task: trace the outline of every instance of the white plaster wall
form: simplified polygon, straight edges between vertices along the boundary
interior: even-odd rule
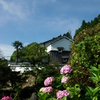
[[[47,52],[51,51],[52,50],[58,51],[57,47],[63,47],[65,49],[63,50],[70,51],[70,41],[66,39],[62,39],[60,40],[56,42],[55,42],[47,47]]]
[[[50,45],[47,47],[47,52],[50,52],[52,50],[58,51],[58,49],[53,47],[54,46]]]

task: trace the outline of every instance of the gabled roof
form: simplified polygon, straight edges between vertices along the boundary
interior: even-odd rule
[[[54,43],[60,40],[65,38],[66,39],[71,42],[73,41],[73,40],[69,38],[65,35],[61,36],[60,34],[58,37],[52,38],[53,39],[40,43],[45,45],[48,44],[49,45]]]

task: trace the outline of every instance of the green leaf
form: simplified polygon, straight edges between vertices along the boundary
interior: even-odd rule
[[[98,98],[97,97],[93,97],[93,99],[91,100],[98,100]]]
[[[97,88],[93,89],[93,96],[94,96],[100,91],[100,87],[95,87]]]
[[[99,79],[98,81],[98,77],[91,77],[91,79],[92,79],[94,83],[98,83]]]
[[[55,98],[50,98],[47,100],[58,100]]]
[[[87,88],[86,96],[90,96],[92,98],[97,97],[100,91],[100,87],[93,88],[89,86],[87,86],[86,90]]]
[[[92,92],[93,88],[89,86],[86,87],[87,90],[86,95],[87,95],[91,96],[92,94]]]
[[[67,97],[65,96],[60,100],[67,100]]]
[[[40,92],[38,93],[39,99],[40,100],[46,100],[49,94],[47,93]]]
[[[94,83],[98,83],[100,80],[100,69],[95,67],[91,66],[91,69],[89,70],[92,75],[91,78],[92,79]]]

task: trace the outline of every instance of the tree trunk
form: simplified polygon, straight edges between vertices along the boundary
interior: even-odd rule
[[[16,48],[16,65],[18,62],[18,45]]]

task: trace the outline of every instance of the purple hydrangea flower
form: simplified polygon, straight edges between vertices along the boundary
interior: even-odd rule
[[[61,91],[60,89],[56,94],[57,98],[57,100],[63,98],[64,96],[68,97],[70,94],[70,92],[66,90]]]
[[[44,85],[47,86],[52,84],[53,78],[54,77],[47,77],[44,82]]]
[[[71,66],[66,64],[66,65],[63,66],[60,71],[60,74],[64,74],[71,73],[72,69]]]
[[[45,92],[45,93],[49,92],[49,93],[53,91],[53,89],[50,85],[49,87],[46,87],[42,88],[41,92]]]
[[[63,76],[61,80],[61,84],[62,83],[66,84],[68,81],[68,77],[64,76]]]

